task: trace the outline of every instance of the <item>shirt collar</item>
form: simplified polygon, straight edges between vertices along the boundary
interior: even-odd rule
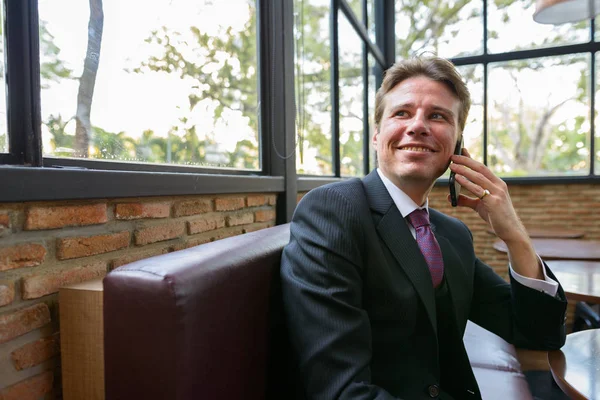
[[[424,209],[428,211],[428,199],[426,199],[425,203],[422,207],[418,205],[404,192],[393,183],[383,174],[379,168],[377,168],[377,172],[387,190],[403,218],[405,218],[412,212],[416,209]]]

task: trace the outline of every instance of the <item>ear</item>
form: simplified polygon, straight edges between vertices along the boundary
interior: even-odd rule
[[[373,138],[372,136],[372,144],[375,150],[377,149],[377,145],[378,135],[379,133],[378,126],[375,126]]]

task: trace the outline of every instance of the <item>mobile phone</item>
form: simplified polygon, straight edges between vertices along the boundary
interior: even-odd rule
[[[456,181],[455,174],[452,170],[449,179],[449,187],[451,199],[451,205],[455,208],[458,204],[458,200],[461,188],[461,185]],[[461,139],[457,143],[453,154],[461,155],[462,151],[463,143],[463,137],[461,134]]]

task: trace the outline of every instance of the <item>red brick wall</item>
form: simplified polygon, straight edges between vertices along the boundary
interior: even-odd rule
[[[60,398],[60,347],[57,291],[61,286],[103,276],[112,269],[133,261],[264,228],[275,225],[275,194],[242,194],[132,199],[119,199],[99,201],[15,203],[0,203],[0,400],[37,400],[43,398]]]
[[[67,202],[25,203],[0,203],[0,399],[15,399],[24,400],[60,397],[60,359],[57,291],[60,286],[102,276],[109,270],[132,261],[275,225],[275,195],[254,194],[250,195],[224,195]],[[525,225],[529,227],[561,227],[582,229],[585,233],[584,239],[600,240],[600,226],[596,212],[600,207],[600,185],[573,184],[569,185],[551,185],[511,186],[510,191],[514,204]],[[446,201],[446,187],[434,188],[430,198],[431,206],[465,221],[473,232],[477,254],[503,276],[507,274],[507,256],[491,248],[496,237],[486,232],[486,225],[469,209],[453,209]]]

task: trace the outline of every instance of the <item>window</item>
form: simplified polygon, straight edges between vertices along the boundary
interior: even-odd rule
[[[472,64],[472,65],[458,66],[457,69],[461,74],[466,82],[470,93],[472,102],[468,117],[463,134],[464,138],[464,147],[467,148],[471,157],[483,163],[484,110],[483,95],[484,95],[483,84],[483,79],[484,69],[482,64]]]
[[[331,63],[330,18],[330,0],[294,0],[295,81],[296,109],[296,166],[299,174],[322,175],[333,175],[331,105]]]
[[[0,63],[0,153],[9,153],[8,131],[7,127],[6,102],[6,93],[5,72],[4,57],[5,53],[4,44],[4,22],[3,9],[0,9],[0,21],[3,21],[0,25],[0,56],[1,54]]]
[[[362,42],[343,13],[338,13],[338,20],[339,40],[338,44],[339,58],[339,131],[341,166],[341,176],[360,176],[364,174],[363,166],[364,118],[364,94],[368,88],[367,83],[363,79],[362,61],[363,57],[363,49]]]
[[[482,20],[482,1],[425,1],[409,0],[401,2],[396,2],[396,22],[395,26],[396,40],[396,55],[397,59],[429,53],[435,54],[446,58],[479,54],[483,53]]]
[[[595,151],[595,156],[592,152],[592,159],[596,161],[594,161],[594,171],[596,175],[600,175],[600,127],[599,122],[600,106],[599,108],[600,100],[600,96],[597,96],[600,92],[597,88],[596,90],[595,99],[595,113],[596,117],[594,121],[595,129],[594,147]],[[600,73],[597,66],[600,61],[598,54],[595,55],[596,74],[596,78],[595,82],[599,82],[600,77]]]
[[[86,2],[70,0],[39,0],[40,34],[42,134],[44,156],[58,158],[90,158],[108,162],[170,164],[201,167],[260,170],[259,100],[256,3],[251,0],[233,0],[225,2],[179,0],[133,1],[101,0]]]
[[[503,177],[573,177],[597,174],[600,157],[596,133],[596,143],[592,141],[593,128],[590,120],[592,84],[591,79],[594,53],[600,49],[598,42],[590,42],[592,31],[588,21],[553,26],[539,24],[533,21],[535,2],[519,0],[497,1],[457,1],[424,2],[411,0],[396,3],[396,48],[397,58],[430,53],[451,58],[458,67],[471,92],[473,102],[465,130],[465,145],[473,157],[488,164],[493,171]],[[487,2],[487,14],[482,13]]]
[[[327,0],[294,0],[294,22],[296,65],[295,85],[297,118],[296,129],[298,143],[296,165],[299,174],[341,177],[361,176],[369,172],[374,163],[373,153],[369,149],[374,127],[372,122],[377,80],[381,77],[383,62],[381,51],[373,42],[375,37],[375,0],[339,0],[337,9],[331,10],[331,2]],[[330,40],[333,31],[338,41]],[[335,13],[332,19],[330,13]]]
[[[51,198],[102,197],[111,186],[111,196],[131,195],[143,181],[145,195],[194,194],[222,184],[227,192],[238,190],[225,181],[257,190],[281,191],[299,174],[298,189],[303,191],[338,178],[364,175],[376,166],[376,155],[372,147],[374,100],[385,69],[398,59],[430,52],[453,60],[471,91],[473,103],[464,133],[465,145],[473,156],[505,178],[551,178],[583,180],[600,174],[600,138],[592,111],[598,110],[598,30],[588,21],[551,27],[532,22],[534,3],[523,0],[432,1],[350,0],[248,0],[216,1],[168,0],[119,2],[115,0],[94,0],[90,3],[71,0],[30,0],[5,2],[0,51],[7,62],[0,65],[3,92],[0,97],[0,163],[19,166],[8,173],[25,201],[36,191],[23,184],[25,169],[39,177],[69,171],[70,190],[52,190]],[[102,180],[94,194],[80,192],[81,170]],[[169,184],[158,188],[159,171]],[[117,185],[107,170],[118,173]],[[57,180],[47,180],[49,187],[57,186]]]
[[[377,89],[376,85],[377,75],[377,64],[372,54],[368,54],[368,69],[367,94],[368,116],[367,120],[368,122],[368,133],[369,131],[367,147],[369,148],[369,170],[375,169],[377,165],[376,153],[372,141],[375,131],[375,96]]]
[[[552,47],[562,45],[581,43],[589,40],[589,25],[587,21],[557,25],[548,25],[536,23],[532,17],[535,10],[535,2],[518,0],[500,1],[488,1],[488,41],[487,45],[489,53],[500,53],[504,52]]]
[[[522,60],[490,64],[489,73],[488,162],[493,171],[504,176],[523,176],[569,174],[589,174],[589,142],[590,138],[589,101],[589,54],[576,54],[572,55]]]

